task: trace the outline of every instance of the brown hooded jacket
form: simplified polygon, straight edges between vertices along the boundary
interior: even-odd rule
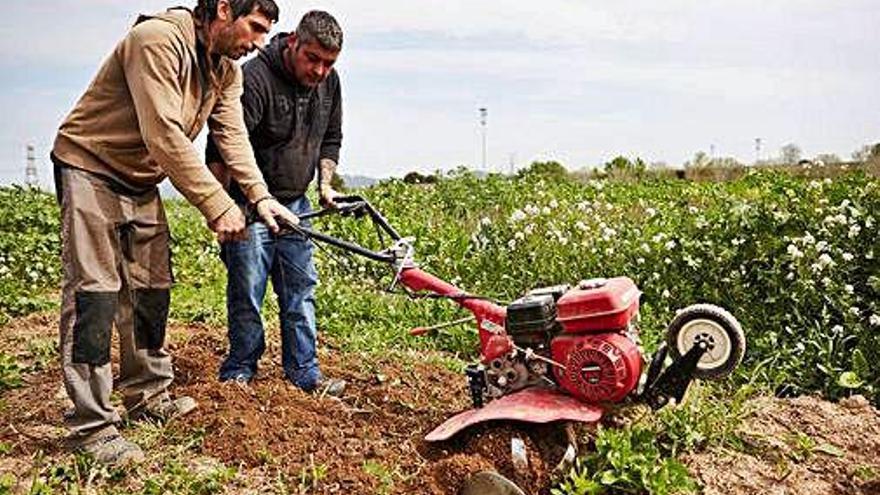
[[[197,50],[195,22],[191,12],[184,9],[172,9],[160,15],[142,18],[117,46],[59,129],[53,151],[57,158],[71,166],[111,178],[134,188],[152,187],[168,176],[174,186],[211,222],[235,204],[201,159],[192,143],[206,123],[231,174],[251,203],[269,195],[248,140],[241,107],[242,71],[231,59],[221,57],[215,67],[218,90],[214,90]]]

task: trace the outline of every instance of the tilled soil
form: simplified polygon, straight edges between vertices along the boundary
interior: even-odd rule
[[[803,396],[791,399],[759,398],[751,404],[755,412],[743,425],[741,435],[747,442],[747,453],[727,450],[713,450],[686,457],[686,463],[690,470],[705,486],[706,495],[767,493],[772,495],[795,494],[812,495],[849,494],[880,495],[880,413],[861,396],[850,397],[834,404],[816,397]]]
[[[304,393],[284,380],[274,363],[249,386],[216,383],[216,372],[226,344],[214,335],[203,332],[195,334],[176,349],[177,393],[195,397],[203,407],[184,419],[182,427],[200,427],[208,430],[203,450],[225,462],[253,467],[268,465],[287,468],[289,476],[300,477],[304,467],[323,466],[328,474],[311,493],[377,493],[393,482],[395,493],[455,494],[468,474],[489,468],[500,471],[534,494],[549,484],[551,456],[562,455],[562,450],[543,440],[562,430],[559,426],[544,427],[501,425],[488,425],[474,428],[448,442],[429,444],[422,437],[447,418],[467,408],[469,401],[463,376],[430,362],[419,362],[419,356],[413,354],[371,358],[331,351],[320,356],[325,375],[347,380],[347,388],[341,399]],[[518,470],[512,465],[510,441],[515,435],[526,443],[530,469]]]
[[[203,432],[198,455],[239,468],[236,485],[228,493],[262,493],[277,485],[279,472],[285,475],[290,493],[403,494],[454,495],[470,474],[491,468],[510,478],[530,494],[547,494],[567,443],[564,425],[493,424],[475,426],[446,442],[431,444],[423,440],[425,434],[455,413],[468,408],[469,400],[463,376],[440,365],[436,355],[397,351],[384,356],[355,354],[324,344],[320,357],[325,374],[349,381],[342,399],[304,393],[281,378],[277,345],[271,342],[258,378],[249,387],[218,383],[215,376],[226,347],[223,329],[191,326],[172,328],[170,349],[174,357],[176,377],[173,393],[194,396],[201,406],[193,414],[165,426],[177,433]],[[755,413],[743,424],[746,452],[715,449],[683,458],[707,494],[759,494],[880,493],[880,413],[856,398],[837,405],[811,396],[792,399],[759,398],[753,402]],[[0,472],[26,473],[37,451],[57,460],[64,456],[61,418],[66,406],[56,361],[44,369],[27,375],[24,387],[3,392],[0,413],[0,441],[8,445],[8,453],[0,455]],[[37,315],[12,322],[0,331],[0,349],[28,363],[27,342],[54,337],[58,323],[54,315]],[[511,439],[516,437],[525,443],[528,467],[516,469],[511,456]]]

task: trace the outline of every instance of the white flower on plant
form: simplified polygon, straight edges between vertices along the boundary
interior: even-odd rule
[[[688,210],[691,214],[695,214],[699,212],[699,209],[694,206],[689,206]]]
[[[842,252],[842,259],[847,262],[851,261],[854,259],[854,255],[848,252],[844,252],[843,254]]]
[[[637,264],[643,264],[645,263],[645,259],[641,257],[638,257],[636,260]]]
[[[739,238],[734,238],[732,241],[733,246],[737,247],[741,245],[745,242],[743,239]]]
[[[614,206],[610,203],[606,203],[605,205],[605,209],[608,211],[610,211],[614,209]]]
[[[822,240],[824,241],[821,241],[817,242],[815,246],[816,250],[820,252],[825,250],[826,249],[828,245],[827,241]]]
[[[516,232],[514,235],[514,239],[518,240],[522,240],[525,238],[525,234],[522,232]]]
[[[559,205],[556,199],[552,199],[549,203],[549,207],[552,209],[554,209],[558,207]]]
[[[805,254],[794,244],[790,244],[787,248],[787,252],[791,257],[796,259],[798,258],[802,258]]]
[[[858,236],[861,230],[861,227],[857,224],[855,224],[850,226],[847,236],[852,239]]]
[[[591,209],[591,203],[588,201],[584,201],[577,204],[577,209],[581,210],[582,211],[587,211]]]
[[[845,292],[849,294],[853,294],[854,292],[854,286],[850,284],[846,284],[844,287]]]
[[[833,216],[827,216],[823,219],[823,223],[828,224],[838,224],[845,225],[848,223],[845,215],[841,213]]]
[[[511,215],[510,220],[513,222],[518,222],[524,220],[527,216],[525,212],[521,210],[517,209]]]
[[[668,257],[664,258],[664,263],[668,265],[671,264],[672,264],[672,260]]]
[[[534,224],[527,224],[524,229],[524,231],[526,235],[530,235],[534,232],[534,228],[535,228]]]
[[[575,228],[582,231],[586,231],[588,230],[588,226],[583,222],[581,221],[577,221],[575,224]]]
[[[676,243],[674,240],[670,240],[666,242],[664,246],[667,250],[671,250],[675,248],[676,247]]]
[[[640,249],[646,253],[650,253],[651,251],[651,250],[650,246],[646,243],[642,243],[640,247]]]
[[[661,295],[664,298],[669,298],[670,296],[671,295],[669,290],[665,288]]]
[[[652,279],[657,280],[661,279],[660,278],[660,274],[657,272],[653,272],[652,275]]]
[[[605,227],[602,231],[602,235],[603,239],[608,240],[613,237],[617,234],[617,231],[609,227]]]
[[[551,209],[548,207],[546,206],[541,209],[541,213],[544,215],[548,215],[551,213]]]
[[[795,277],[795,276],[794,272],[790,272],[786,275],[785,279],[791,281],[789,280],[793,280]]]
[[[869,322],[871,326],[880,326],[880,315],[874,314],[872,314],[869,318]]]
[[[487,217],[483,217],[482,219],[481,217],[480,224],[482,226],[488,226],[492,224],[491,219]]]
[[[831,328],[831,333],[835,335],[839,335],[843,333],[844,328],[840,325],[836,325]]]
[[[646,209],[645,212],[649,218],[650,218],[654,217],[657,213],[656,209],[650,207]]]
[[[815,239],[810,232],[806,232],[803,238],[801,238],[802,242],[805,244],[811,244],[815,243]]]
[[[524,207],[525,213],[532,216],[536,216],[540,211],[536,206],[529,204]]]
[[[516,240],[512,238],[512,239],[509,240],[507,244],[509,249],[512,250],[514,250],[515,249],[517,244]]]
[[[824,253],[819,256],[818,260],[818,264],[823,268],[831,266],[835,266],[836,264],[832,258],[828,253]]]
[[[826,287],[831,285],[832,283],[831,279],[828,277],[823,277],[821,280],[822,285],[826,286]]]
[[[561,245],[565,246],[569,243],[569,239],[566,237],[559,237],[559,239],[558,240]]]
[[[849,312],[853,315],[858,317],[859,316],[861,315],[861,310],[857,307],[855,306],[853,306],[849,308]]]
[[[605,250],[605,254],[610,256],[614,254],[614,250],[613,247],[607,247]]]
[[[652,241],[655,243],[658,243],[662,241],[666,236],[666,234],[662,232],[660,232],[652,237]]]

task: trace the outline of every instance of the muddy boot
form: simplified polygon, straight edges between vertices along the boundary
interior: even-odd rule
[[[315,387],[307,392],[321,397],[325,396],[336,397],[341,397],[345,390],[347,384],[346,380],[322,377],[317,383]]]
[[[144,454],[140,447],[136,444],[127,440],[120,435],[116,434],[105,436],[89,441],[78,446],[78,450],[91,456],[99,463],[104,465],[117,467],[132,464],[136,464],[144,461]]]
[[[135,420],[150,418],[165,421],[181,417],[195,410],[198,406],[197,402],[191,397],[187,396],[183,396],[173,399],[167,394],[160,394],[159,396],[149,401],[144,405],[137,408],[129,413],[130,419]]]

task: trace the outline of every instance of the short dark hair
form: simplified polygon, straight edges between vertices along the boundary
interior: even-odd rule
[[[277,22],[279,18],[279,8],[274,0],[227,0],[232,10],[234,19],[250,14],[255,9],[263,14],[272,22]],[[196,17],[204,21],[209,22],[215,19],[217,14],[217,8],[220,0],[199,0],[194,11]]]
[[[316,40],[324,49],[336,51],[340,51],[343,43],[343,35],[342,30],[335,18],[330,14],[325,11],[313,10],[308,12],[304,15],[296,29],[297,42],[302,43],[308,43]]]

